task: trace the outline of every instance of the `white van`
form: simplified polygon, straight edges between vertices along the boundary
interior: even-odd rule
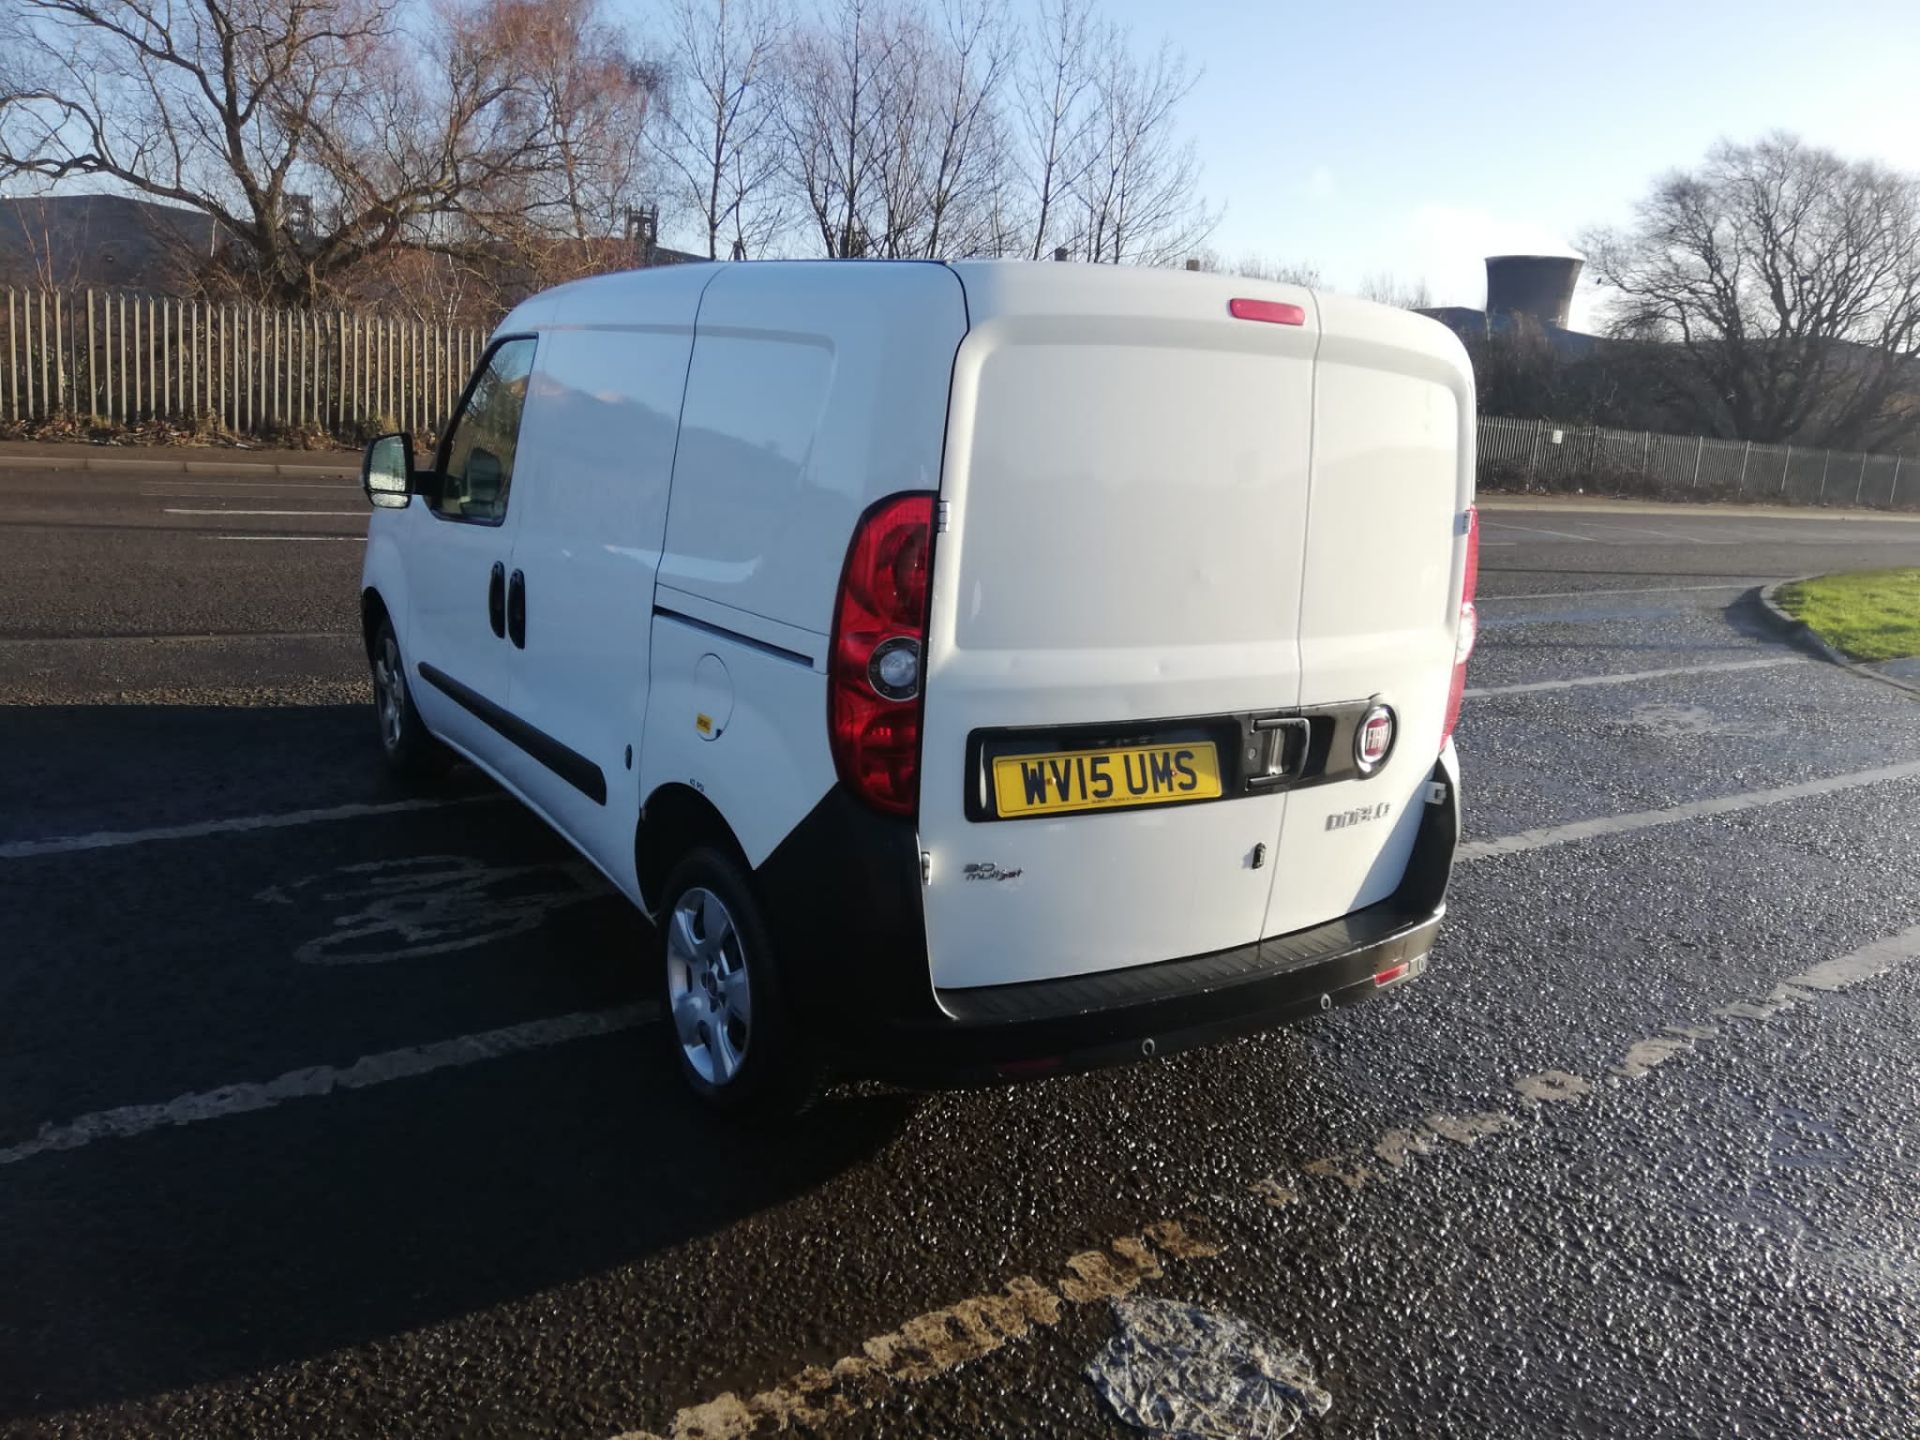
[[[1473,388],[1464,350],[1443,326],[1399,310],[1236,277],[1051,263],[769,262],[671,267],[579,281],[529,299],[501,324],[428,471],[413,471],[405,435],[369,445],[363,477],[373,506],[361,595],[383,747],[398,770],[429,769],[444,745],[497,779],[575,846],[664,931],[670,1038],[696,1091],[726,1107],[783,1106],[821,1066],[920,1081],[1027,1075],[1171,1050],[1360,1000],[1425,969],[1459,829],[1453,730],[1474,633]]]

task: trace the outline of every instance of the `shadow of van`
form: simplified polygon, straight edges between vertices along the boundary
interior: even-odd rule
[[[685,1092],[659,1021],[632,1029],[274,1106],[33,1155],[0,1171],[0,1418],[150,1396],[450,1323],[680,1247],[822,1185],[892,1141],[919,1102],[897,1094],[844,1095],[773,1134],[720,1125]],[[475,1010],[519,1005],[516,1018],[601,1009],[651,998],[657,952],[644,925],[610,890],[485,946],[373,965],[301,965],[294,940],[334,923],[298,890],[287,904],[258,904],[266,883],[423,847],[551,868],[571,862],[565,847],[520,807],[507,803],[13,860],[0,865],[0,905],[19,944],[0,951],[0,1050],[25,1066],[0,1149],[103,1105],[163,1102],[213,1081],[269,1080],[277,1072],[479,1030]],[[398,798],[380,774],[366,714],[356,707],[78,707],[0,708],[0,744],[16,760],[0,799],[11,839]],[[463,767],[450,794],[484,796],[493,788]]]

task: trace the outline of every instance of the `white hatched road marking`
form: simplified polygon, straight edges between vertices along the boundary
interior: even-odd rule
[[[1484,698],[1504,695],[1545,692],[1599,685],[1626,683],[1656,679],[1715,673],[1726,673],[1802,664],[1806,662],[1804,657],[1793,656],[1712,663],[1641,671],[1595,675],[1494,687],[1470,688],[1463,691],[1463,698]]]
[[[272,814],[238,817],[133,831],[106,831],[74,836],[0,843],[0,860],[30,859],[51,855],[108,849],[164,841],[197,839],[208,836],[296,827],[316,823],[430,810],[455,805],[487,802],[503,798],[497,794],[445,799],[419,799],[370,804],[361,803]]]
[[[1746,810],[1843,791],[1868,785],[1920,776],[1920,761],[1817,779],[1786,786],[1710,798],[1663,809],[1623,814],[1528,830],[1504,837],[1461,844],[1456,853],[1456,861],[1463,863]]]
[[[64,1125],[43,1124],[35,1137],[0,1151],[0,1165],[14,1164],[51,1151],[72,1150],[102,1139],[131,1137],[161,1129],[277,1107],[290,1100],[324,1096],[339,1090],[361,1089],[440,1070],[632,1029],[656,1017],[657,1005],[637,1004],[542,1019],[419,1046],[401,1048],[361,1057],[348,1066],[317,1065],[289,1071],[265,1082],[249,1081],[182,1095],[161,1104],[135,1105],[88,1113]]]

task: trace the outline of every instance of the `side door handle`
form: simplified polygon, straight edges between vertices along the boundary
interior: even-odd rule
[[[516,647],[524,649],[526,640],[526,590],[523,572],[517,569],[512,574],[508,591],[506,621],[509,636]]]
[[[504,563],[496,561],[492,566],[488,589],[488,613],[490,626],[496,637],[504,638],[506,633],[506,579]]]

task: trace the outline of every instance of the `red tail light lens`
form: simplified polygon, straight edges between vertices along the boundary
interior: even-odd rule
[[[1455,730],[1463,704],[1467,664],[1477,639],[1477,613],[1475,602],[1479,556],[1479,525],[1476,507],[1467,510],[1467,530],[1462,595],[1455,655],[1441,744],[1443,748]]]
[[[878,502],[861,518],[849,549],[836,604],[829,671],[829,734],[841,780],[870,805],[889,814],[911,815],[916,807],[934,495],[910,492]]]

